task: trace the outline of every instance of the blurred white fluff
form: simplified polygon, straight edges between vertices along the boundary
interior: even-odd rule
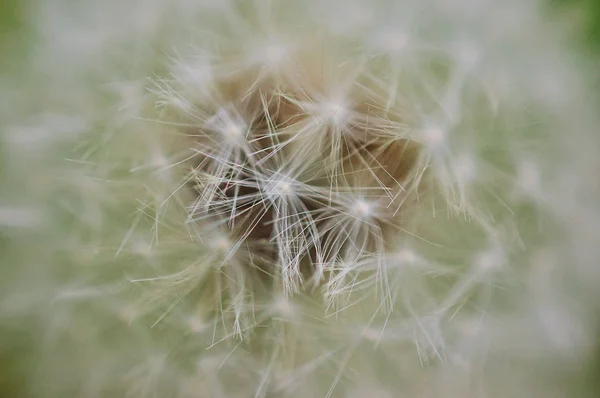
[[[599,282],[597,231],[600,225],[598,125],[581,60],[567,47],[563,33],[536,1],[440,0],[215,1],[205,0],[61,1],[32,1],[23,10],[30,39],[12,70],[0,79],[2,102],[0,221],[0,330],[2,334],[0,372],[7,372],[4,396],[59,397],[489,397],[583,396],[580,374],[594,354],[598,304],[594,292]]]

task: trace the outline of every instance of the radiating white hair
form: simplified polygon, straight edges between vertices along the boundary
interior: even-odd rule
[[[1,373],[8,373],[4,396],[59,397],[489,397],[579,396],[581,371],[594,355],[598,305],[593,294],[600,281],[596,236],[600,225],[599,134],[585,58],[574,50],[563,24],[537,1],[418,0],[130,0],[40,0],[22,4],[19,46],[9,46],[6,74],[0,77],[2,119],[0,172],[0,333]]]

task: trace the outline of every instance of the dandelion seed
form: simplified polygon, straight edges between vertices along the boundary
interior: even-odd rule
[[[285,44],[281,43],[270,43],[265,47],[264,54],[265,65],[270,68],[277,68],[283,65],[283,64],[288,58],[290,54],[290,50]]]
[[[485,272],[490,271],[496,270],[504,264],[505,260],[504,253],[499,248],[494,250],[486,251],[481,253],[477,255],[474,261],[474,265],[477,269]]]
[[[230,241],[228,237],[222,236],[215,238],[215,239],[213,244],[215,248],[223,252],[228,253],[230,252],[233,246]]]
[[[360,199],[356,201],[356,202],[352,207],[352,214],[356,216],[357,218],[362,219],[369,219],[373,214],[371,205],[364,200]]]
[[[203,322],[200,318],[195,316],[192,316],[188,318],[187,323],[191,331],[195,333],[200,333],[206,330],[208,326],[205,322]]]
[[[407,248],[404,248],[394,254],[394,258],[398,259],[401,263],[402,264],[410,265],[416,262],[418,258],[416,254],[411,250]]]
[[[476,168],[472,158],[467,155],[458,155],[453,161],[453,168],[455,176],[459,186],[463,186],[466,184],[468,184],[474,180],[476,176]]]
[[[377,35],[375,41],[380,48],[384,49],[386,54],[394,55],[398,54],[402,52],[408,47],[409,43],[409,36],[404,32],[387,29]]]
[[[333,100],[323,104],[322,112],[326,119],[330,121],[333,125],[338,126],[343,125],[347,121],[348,115],[348,110],[346,105],[341,101],[337,100]]]
[[[438,125],[428,125],[420,132],[419,136],[425,143],[429,149],[433,150],[437,149],[444,144],[447,136],[447,133],[444,128]]]
[[[239,115],[233,114],[228,110],[224,108],[220,108],[214,116],[207,120],[204,127],[215,132],[228,144],[235,147],[242,147],[246,141],[246,134],[247,128]]]

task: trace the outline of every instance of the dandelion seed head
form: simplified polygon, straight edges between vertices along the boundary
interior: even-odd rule
[[[195,333],[200,333],[207,329],[207,327],[206,323],[202,321],[203,320],[196,316],[191,316],[187,319],[187,323],[188,325],[190,330]]]
[[[145,257],[152,257],[153,253],[153,249],[151,245],[147,241],[139,239],[135,239],[131,244],[131,249],[134,254]]]
[[[191,112],[193,108],[193,105],[187,100],[186,99],[170,95],[172,96],[167,96],[164,102],[167,105],[173,106],[172,107],[185,112]]]
[[[505,255],[503,251],[499,249],[491,249],[480,253],[475,256],[474,264],[477,269],[484,271],[492,271],[497,270],[503,266],[505,262]]]
[[[233,143],[237,143],[243,137],[244,131],[243,126],[233,123],[228,123],[222,128],[221,132],[226,141]]]
[[[457,156],[453,161],[453,165],[454,173],[458,182],[462,184],[467,184],[473,181],[476,177],[477,173],[476,166],[471,156],[465,154]]]
[[[229,253],[233,248],[233,244],[230,237],[225,234],[219,232],[213,235],[208,242],[208,247],[213,247],[217,250],[223,253]]]
[[[424,127],[420,132],[419,137],[425,144],[428,148],[434,150],[440,147],[445,143],[448,133],[442,126],[435,124],[429,124]]]
[[[403,52],[408,46],[410,42],[409,35],[401,31],[397,31],[392,29],[385,29],[377,35],[376,34],[375,43],[378,47],[383,49],[392,54],[397,54]]]
[[[190,62],[179,61],[176,65],[173,73],[176,81],[182,86],[182,88],[188,91],[196,91],[198,90],[202,92],[207,93],[210,86],[214,81],[214,72],[211,64],[206,60],[202,59],[198,59]]]
[[[371,218],[374,214],[373,204],[368,203],[368,201],[364,199],[358,199],[351,205],[351,214],[360,219],[367,219]]]
[[[290,182],[283,180],[282,180],[274,182],[270,190],[270,192],[274,195],[280,197],[284,197],[289,195],[293,193],[293,188]]]
[[[157,169],[161,169],[166,167],[170,164],[169,160],[165,155],[165,154],[159,151],[156,151],[152,159],[152,166],[156,167]]]
[[[322,114],[332,125],[337,126],[344,125],[347,121],[349,114],[349,109],[347,104],[341,99],[333,99],[322,104]]]
[[[277,42],[273,42],[266,45],[264,49],[264,54],[265,66],[275,68],[283,65],[283,63],[287,60],[291,53],[290,48],[286,44]]]
[[[416,253],[412,250],[407,248],[404,248],[395,253],[394,258],[398,259],[402,264],[410,265],[416,262],[418,257],[417,257]]]
[[[283,319],[294,319],[297,315],[296,310],[294,305],[289,298],[284,295],[277,295],[273,300],[270,307],[274,314],[279,317]]]
[[[381,338],[382,332],[381,330],[378,330],[372,327],[368,327],[363,329],[361,334],[363,338],[369,341],[373,342],[377,342]]]
[[[242,146],[246,143],[246,135],[247,128],[241,117],[232,110],[225,108],[220,108],[216,114],[207,120],[204,127],[217,133],[224,142],[235,147]]]
[[[593,346],[586,338],[595,303],[587,290],[596,276],[594,230],[597,187],[583,177],[596,172],[595,123],[585,112],[589,104],[582,75],[559,39],[542,24],[536,8],[521,1],[434,0],[425,6],[417,0],[390,5],[387,0],[275,1],[118,0],[75,2],[51,1],[40,13],[30,6],[36,46],[7,46],[33,53],[34,62],[0,82],[8,94],[7,128],[1,135],[9,154],[1,159],[0,228],[2,235],[2,266],[0,311],[41,326],[35,349],[14,351],[28,363],[40,364],[14,380],[32,380],[33,396],[101,396],[124,392],[133,398],[156,396],[391,396],[395,390],[413,396],[469,396],[476,378],[479,390],[493,395],[495,386],[513,386],[522,396],[544,396],[544,371],[565,370]],[[553,263],[535,266],[528,256],[543,246]],[[29,59],[19,52],[11,60]]]

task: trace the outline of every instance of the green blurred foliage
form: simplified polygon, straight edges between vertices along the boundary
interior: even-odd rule
[[[587,45],[591,45],[596,50],[600,49],[600,1],[596,0],[548,0],[551,8],[556,8],[558,12],[568,9],[578,9],[582,11],[582,19],[578,30],[581,38]]]
[[[0,79],[5,74],[9,74],[17,70],[24,64],[22,62],[26,56],[27,50],[33,44],[33,29],[29,26],[31,21],[27,21],[27,8],[30,4],[30,0],[0,0]]]

